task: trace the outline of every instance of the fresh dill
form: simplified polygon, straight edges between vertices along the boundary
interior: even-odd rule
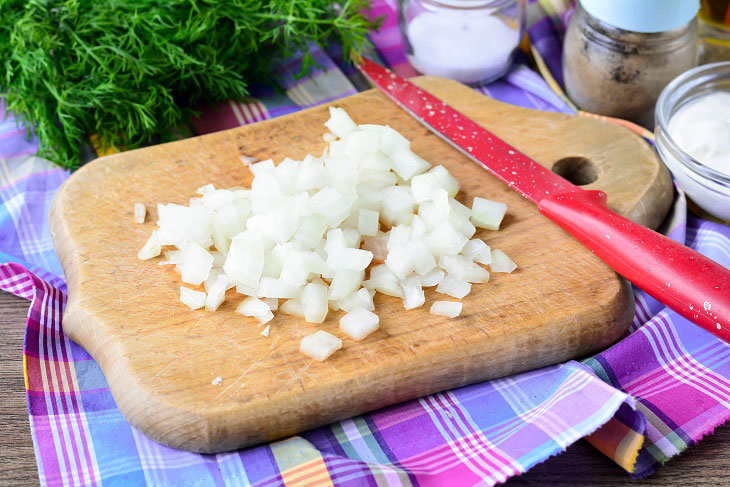
[[[307,48],[314,43],[323,47],[332,41],[339,43],[344,53],[357,56],[367,44],[367,33],[377,24],[363,13],[371,0],[344,0],[338,4],[325,0],[0,0],[0,89],[8,108],[21,118],[35,132],[40,142],[40,154],[67,168],[77,168],[80,162],[78,149],[95,133],[101,146],[132,148],[155,141],[169,141],[178,126],[190,118],[196,105],[246,97],[250,83],[267,81],[273,63],[304,52],[303,74],[315,64]]]

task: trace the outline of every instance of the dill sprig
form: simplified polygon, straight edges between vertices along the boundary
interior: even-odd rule
[[[0,0],[0,93],[4,93],[7,106],[31,128],[39,138],[42,155],[67,168],[79,166],[79,149],[91,134],[96,134],[102,147],[133,148],[150,142],[170,140],[177,127],[191,116],[196,105],[246,97],[251,82],[268,81],[268,72],[273,63],[304,52],[302,75],[315,64],[307,49],[313,42],[323,47],[330,41],[338,42],[348,56],[359,55],[367,43],[367,32],[377,24],[361,13],[369,6],[369,0],[345,0],[339,4],[324,0]]]

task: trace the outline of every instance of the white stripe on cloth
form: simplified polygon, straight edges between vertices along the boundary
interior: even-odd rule
[[[61,409],[56,402],[52,403],[51,396],[57,402],[58,394],[43,394],[46,404],[46,408],[49,413],[53,412],[53,416],[49,416],[49,426],[53,439],[55,448],[57,452],[66,452],[66,454],[58,454],[59,473],[61,477],[61,481],[64,486],[71,485],[72,480],[74,486],[79,484],[74,466],[70,465],[70,457],[67,462],[68,453],[67,442],[62,432],[63,430],[60,423],[59,416],[61,414]],[[44,292],[41,301],[39,323],[42,329],[49,330],[53,327],[48,322],[49,320],[47,311],[49,304],[49,292]],[[49,356],[52,348],[50,333],[39,333],[39,353],[43,354],[46,349]],[[55,377],[49,377],[50,373],[47,369],[48,362],[44,360],[40,363],[41,377],[45,390],[48,390],[47,384],[55,382]],[[68,479],[70,473],[73,479]],[[46,342],[44,347],[44,337]],[[57,387],[53,387],[57,391]]]
[[[464,438],[464,434],[454,423],[444,409],[440,408],[436,402],[429,396],[419,399],[419,402],[428,413],[432,421],[448,444],[453,452],[467,468],[481,478],[489,480],[492,484],[506,481],[509,475],[509,465],[497,460],[486,448],[472,448]],[[472,455],[473,452],[480,453],[489,458],[487,460],[480,455]],[[490,460],[493,464],[486,463]]]
[[[645,335],[658,361],[664,370],[677,380],[705,394],[726,407],[730,408],[730,404],[726,399],[730,394],[730,384],[717,374],[698,362],[694,358],[689,356],[686,350],[680,352],[671,341],[672,336],[679,342],[679,338],[674,325],[665,312],[661,312],[655,317],[657,321],[656,326],[644,326],[639,330]]]

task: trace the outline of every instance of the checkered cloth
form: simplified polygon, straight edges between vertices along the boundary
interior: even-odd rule
[[[629,334],[613,347],[581,364],[572,362],[440,393],[316,429],[285,440],[225,454],[202,455],[174,450],[151,441],[129,425],[117,409],[100,368],[86,352],[63,335],[61,319],[66,298],[63,273],[52,248],[47,219],[49,200],[69,174],[34,156],[37,142],[26,140],[11,115],[0,123],[0,263],[0,288],[32,301],[26,327],[24,358],[27,398],[40,480],[43,485],[127,485],[184,486],[231,485],[283,486],[492,485],[526,470],[584,437],[635,476],[649,475],[657,465],[680,452],[727,420],[730,409],[730,350],[728,345],[668,310],[641,291],[636,292],[637,312]],[[286,93],[259,86],[250,99],[221,105],[218,110],[205,110],[194,126],[200,134],[262,120],[352,94],[366,86],[361,77],[341,63],[341,55],[335,48],[327,51],[313,50],[322,68],[311,78],[295,80],[298,59],[280,67],[274,74]],[[726,266],[730,266],[730,227],[689,216],[680,192],[665,232]],[[505,78],[479,90],[492,97],[531,108],[570,112],[569,105],[521,61]],[[548,15],[530,30],[531,40],[559,84],[560,30],[566,5],[548,0],[541,2]],[[383,29],[371,36],[380,60],[404,76],[416,74],[405,61],[397,29],[394,0],[376,0],[372,13],[387,16]]]

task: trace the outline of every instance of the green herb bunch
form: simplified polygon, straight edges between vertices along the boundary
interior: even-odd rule
[[[42,155],[67,168],[79,167],[79,147],[94,133],[102,147],[134,148],[149,142],[169,140],[177,127],[192,116],[195,105],[245,97],[251,82],[266,80],[268,71],[276,61],[306,51],[313,42],[322,46],[332,41],[338,42],[347,55],[358,55],[366,44],[368,31],[376,25],[361,12],[369,6],[369,0],[345,0],[340,4],[324,0],[0,0],[0,93],[4,93],[7,106],[36,132],[40,142]],[[308,53],[304,58],[303,73],[315,63]]]

